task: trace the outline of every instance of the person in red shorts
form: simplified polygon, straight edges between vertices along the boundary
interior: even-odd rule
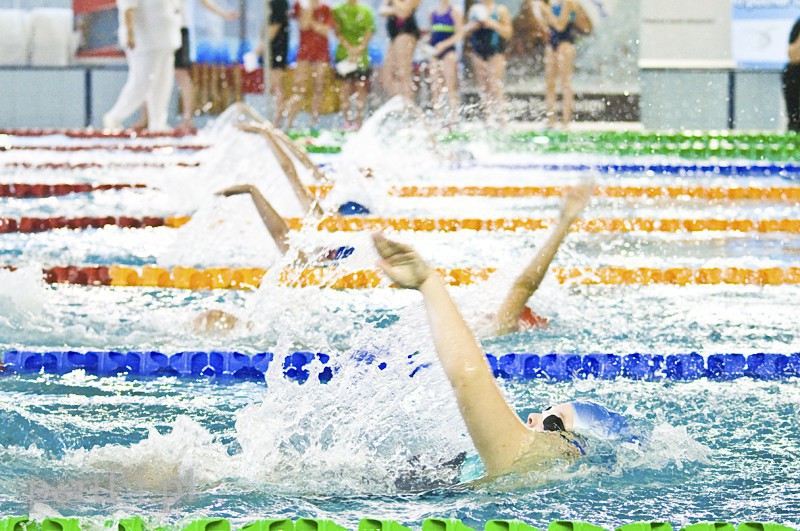
[[[325,79],[329,66],[330,56],[328,35],[333,26],[333,18],[331,9],[319,0],[309,0],[307,5],[304,0],[295,3],[292,12],[292,18],[297,19],[300,30],[300,40],[293,85],[293,94],[288,106],[288,113],[286,127],[290,128],[306,94],[309,76],[312,78],[313,94],[311,101],[312,111],[311,126],[315,127],[318,120],[323,99]]]

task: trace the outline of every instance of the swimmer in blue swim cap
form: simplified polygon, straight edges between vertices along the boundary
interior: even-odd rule
[[[540,413],[532,413],[528,416],[527,424],[532,430],[562,433],[569,433],[607,441],[618,441],[631,442],[637,440],[624,416],[597,403],[586,401],[574,401],[549,407]],[[579,445],[580,450],[584,451],[583,445]]]
[[[531,471],[556,460],[578,458],[586,454],[583,444],[565,428],[595,429],[595,423],[615,422],[610,411],[607,418],[600,409],[577,402],[553,408],[552,415],[533,416],[526,425],[505,400],[496,382],[485,355],[449,294],[442,278],[409,246],[389,240],[381,234],[374,234],[373,238],[376,249],[381,258],[378,265],[398,287],[418,290],[422,295],[439,360],[451,384],[463,419],[488,476],[494,477],[510,473]],[[563,429],[552,429],[558,424]]]

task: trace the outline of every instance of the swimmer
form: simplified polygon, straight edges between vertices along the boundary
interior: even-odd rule
[[[549,407],[540,413],[532,413],[528,416],[527,423],[528,427],[536,431],[570,432],[605,440],[622,440],[626,442],[632,442],[638,440],[638,436],[634,435],[625,417],[618,413],[609,410],[603,406],[594,402],[574,401]],[[582,446],[578,447],[585,452]]]
[[[546,415],[532,415],[525,424],[504,398],[495,380],[485,355],[449,294],[441,277],[425,263],[411,247],[389,240],[379,233],[372,236],[381,259],[377,264],[395,284],[402,288],[418,290],[422,295],[439,360],[452,386],[463,419],[489,478],[517,472],[526,472],[555,461],[575,459],[587,454],[577,433],[578,429],[591,430],[605,428],[601,424],[616,422],[615,414],[596,404],[584,407],[577,402],[558,406]]]
[[[516,279],[494,318],[491,327],[491,335],[497,336],[525,330],[544,324],[546,320],[532,312],[526,303],[538,288],[548,270],[550,265],[571,227],[592,196],[594,188],[594,183],[589,181],[572,188],[566,195],[558,223],[548,239],[530,263]]]
[[[286,255],[290,248],[288,242],[289,226],[286,221],[271,205],[255,185],[249,184],[230,186],[216,194],[226,197],[244,194],[249,194],[265,227],[282,255]],[[195,332],[207,334],[226,335],[236,328],[240,321],[237,317],[227,312],[217,309],[201,312],[193,321],[192,326]],[[323,254],[321,260],[326,261],[348,256],[352,252],[352,248],[327,249],[327,254]],[[296,261],[301,264],[309,262],[309,257],[300,251]],[[248,322],[247,326],[252,328],[252,323]]]
[[[286,134],[259,116],[247,106],[242,106],[242,112],[252,119],[256,120],[258,124],[240,124],[236,126],[243,131],[262,135],[278,161],[294,192],[304,209],[318,215],[323,215],[323,210],[319,204],[318,199],[302,181],[299,177],[292,157],[318,181],[328,183],[328,179],[310,159],[304,150],[300,149]],[[338,212],[343,215],[356,214],[370,214],[370,209],[360,203],[351,200],[339,205]],[[372,177],[370,169],[365,170],[360,168],[362,176],[366,178]]]

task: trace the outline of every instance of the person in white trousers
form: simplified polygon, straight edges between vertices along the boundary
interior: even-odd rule
[[[174,53],[180,46],[180,0],[117,0],[120,22],[119,31],[120,43],[125,52],[129,68],[127,80],[114,106],[103,118],[103,127],[109,129],[120,129],[124,121],[146,102],[149,131],[163,131],[168,129],[168,107],[174,83]]]

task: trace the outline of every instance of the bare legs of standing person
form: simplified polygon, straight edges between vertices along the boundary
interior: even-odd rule
[[[345,129],[349,127],[360,128],[363,122],[363,116],[368,94],[367,75],[358,74],[358,77],[345,79],[342,83],[340,92],[341,110],[345,125]],[[353,94],[356,99],[354,113],[352,102]]]
[[[574,94],[571,83],[571,76],[574,68],[575,48],[571,42],[561,42],[555,50],[550,46],[546,46],[545,55],[546,101],[548,127],[553,127],[556,122],[556,108],[557,90],[556,83],[560,83],[562,94],[562,123],[564,127],[568,126],[572,119],[574,103]]]
[[[180,91],[182,115],[182,122],[180,127],[188,129],[192,129],[194,115],[196,108],[195,87],[192,79],[190,70],[186,68],[175,69],[175,77]]]
[[[103,117],[104,127],[113,128],[120,128],[123,122],[128,118],[146,102],[148,121],[151,131],[164,131],[168,129],[168,107],[174,81],[174,57],[173,50],[166,50],[138,51],[127,52],[129,70],[126,82],[115,104],[109,112]]]
[[[380,82],[390,97],[401,95],[406,100],[413,101],[413,86],[412,65],[413,57],[417,42],[416,36],[408,33],[403,33],[398,35],[391,41],[384,64],[380,73]]]
[[[482,110],[486,119],[494,118],[501,125],[505,125],[507,121],[507,113],[504,89],[504,81],[506,69],[506,59],[504,54],[498,52],[486,60],[473,52],[472,59],[475,74],[480,86]]]
[[[443,58],[431,60],[431,72],[434,110],[438,111],[443,108],[444,104],[443,100],[446,95],[449,105],[448,123],[453,126],[457,123],[460,104],[460,99],[458,91],[458,59],[457,55],[454,51],[450,51]]]
[[[326,71],[328,67],[328,63],[318,62],[298,61],[294,74],[294,80],[293,84],[294,88],[293,94],[288,104],[287,119],[286,128],[292,127],[294,119],[302,104],[306,94],[309,76],[312,78],[311,117],[311,126],[316,127],[324,97],[325,77]]]
[[[287,115],[284,89],[285,79],[285,70],[282,68],[274,68],[270,70],[270,92],[273,98],[274,108],[274,118],[273,122],[276,127],[282,128]]]

